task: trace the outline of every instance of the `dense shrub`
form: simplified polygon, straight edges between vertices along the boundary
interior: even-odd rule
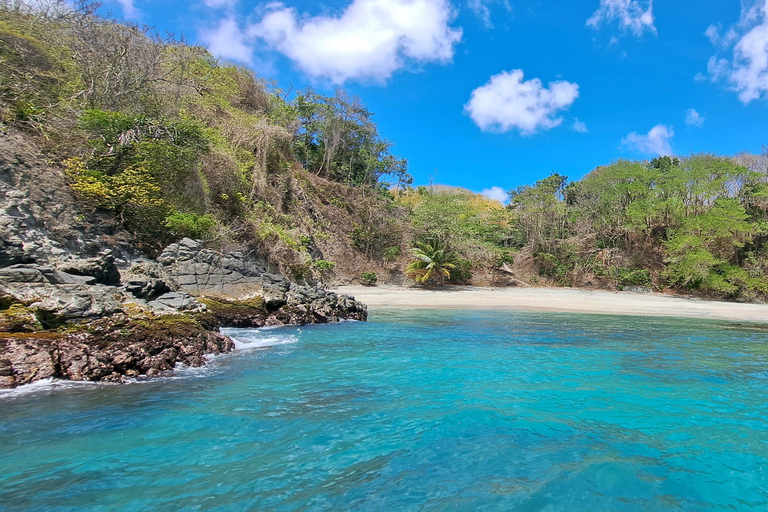
[[[450,275],[449,282],[452,284],[467,284],[472,278],[472,263],[468,260],[459,258],[454,261],[455,267],[450,270]]]
[[[80,85],[81,81],[72,58],[65,48],[43,39],[51,34],[42,25],[35,27],[30,18],[0,10],[0,67],[3,71],[0,75],[0,121],[33,128],[47,133],[50,129],[42,123],[52,121],[50,114],[62,114]]]
[[[571,272],[575,267],[575,262],[570,253],[559,256],[549,253],[542,252],[535,254],[535,259],[539,275],[547,277],[555,281],[557,285],[566,286],[571,286],[573,283],[573,278]]]
[[[365,272],[360,275],[360,282],[364,285],[368,286],[372,286],[376,285],[378,278],[376,272]]]
[[[72,188],[84,202],[94,208],[101,209],[114,214],[120,223],[146,240],[150,240],[165,232],[164,222],[171,208],[162,196],[160,187],[153,176],[142,167],[127,167],[114,175],[88,169],[81,159],[73,158],[66,161],[66,172]]]
[[[387,248],[383,252],[383,258],[385,262],[391,262],[397,260],[401,255],[401,250],[399,246],[392,246]]]
[[[217,225],[215,218],[211,214],[206,214],[201,216],[193,213],[186,213],[174,212],[166,218],[165,226],[174,234],[181,237],[185,237],[197,239],[207,239],[211,237]]]
[[[313,262],[312,265],[313,274],[321,281],[328,277],[328,275],[332,272],[336,265],[336,263],[322,259],[320,259]]]
[[[647,287],[651,286],[651,274],[648,269],[638,268],[617,268],[616,273],[617,281],[620,286],[643,286]]]

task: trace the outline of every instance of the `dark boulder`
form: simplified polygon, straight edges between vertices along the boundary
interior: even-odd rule
[[[125,290],[137,298],[151,301],[164,294],[171,291],[171,290],[167,283],[163,280],[146,277],[137,277],[126,281],[124,285]]]
[[[59,270],[65,273],[78,276],[88,276],[94,278],[95,283],[104,285],[115,286],[119,284],[121,278],[120,273],[115,263],[115,259],[111,252],[106,252],[97,257],[67,262],[59,266]]]

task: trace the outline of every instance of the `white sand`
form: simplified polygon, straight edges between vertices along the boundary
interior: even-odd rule
[[[580,313],[655,316],[665,316],[757,322],[768,322],[768,305],[746,304],[676,297],[657,293],[650,294],[623,292],[597,291],[563,288],[488,288],[465,287],[436,290],[418,288],[378,286],[374,287],[352,286],[342,286],[333,290],[338,293],[349,294],[371,307],[481,309],[550,311]]]

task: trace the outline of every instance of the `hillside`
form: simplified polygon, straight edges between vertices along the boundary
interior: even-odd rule
[[[389,153],[390,144],[379,136],[369,111],[342,92],[328,98],[306,89],[289,101],[246,69],[219,63],[203,49],[161,39],[144,30],[103,19],[87,8],[75,11],[58,2],[45,12],[6,5],[0,11],[0,62],[7,71],[0,79],[0,117],[6,138],[30,149],[26,152],[49,163],[51,176],[73,192],[77,208],[112,221],[112,235],[153,257],[169,243],[185,236],[202,239],[210,246],[226,250],[238,245],[268,260],[296,280],[319,280],[335,269],[342,276],[358,274],[367,268],[358,255],[376,256],[382,249],[407,243],[409,235],[402,232],[406,213],[394,204],[385,181],[404,184],[409,181],[405,162]]]
[[[334,284],[359,282],[364,274],[392,284],[406,284],[426,273],[408,267],[414,245],[441,252],[449,274],[438,274],[453,284],[591,286],[613,289],[633,286],[745,301],[764,300],[768,294],[766,226],[768,215],[768,158],[764,155],[666,157],[647,161],[619,161],[596,169],[577,183],[557,174],[512,191],[508,207],[465,190],[438,186],[412,188],[406,160],[390,153],[392,144],[379,135],[371,112],[341,89],[329,97],[309,89],[287,93],[247,69],[218,61],[204,49],[157,36],[148,30],[99,17],[88,3],[74,9],[53,1],[43,10],[5,1],[0,6],[0,86],[0,118],[4,149],[32,155],[45,179],[27,180],[25,186],[44,203],[48,194],[59,207],[55,220],[66,231],[67,251],[86,251],[88,241],[154,257],[169,244],[186,237],[202,240],[208,248],[228,252],[236,249],[261,259],[296,282]]]

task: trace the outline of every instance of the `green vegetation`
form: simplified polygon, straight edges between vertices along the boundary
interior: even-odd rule
[[[209,238],[214,231],[217,225],[215,218],[209,214],[202,215],[202,216],[192,213],[184,213],[174,212],[167,217],[165,225],[174,235],[179,236],[205,240]]]
[[[575,254],[570,251],[559,251],[559,255],[543,252],[535,255],[539,276],[545,276],[550,278],[557,284],[563,286],[572,286],[573,283],[571,273],[576,268]]]
[[[378,280],[377,274],[374,272],[365,272],[360,275],[360,281],[363,285],[370,286],[375,286]]]
[[[0,2],[0,124],[34,139],[50,160],[60,164],[77,199],[97,214],[113,219],[115,229],[129,235],[138,247],[153,256],[172,240],[193,236],[221,249],[240,245],[296,279],[310,281],[359,276],[363,283],[374,284],[378,276],[404,269],[420,283],[489,284],[501,273],[524,281],[572,286],[673,288],[715,297],[743,300],[768,299],[768,155],[661,157],[648,162],[620,160],[596,169],[576,183],[557,173],[511,191],[508,206],[463,189],[434,185],[412,188],[406,160],[391,154],[392,144],[379,134],[370,111],[342,90],[328,97],[309,89],[287,94],[245,68],[219,62],[204,49],[160,37],[140,27],[115,22],[95,15],[95,4],[48,1],[47,9],[39,10],[40,2]]]
[[[16,124],[45,133],[43,123],[63,112],[72,96],[82,87],[82,81],[76,71],[76,65],[67,49],[60,47],[47,31],[49,23],[46,19],[35,19],[31,16],[1,16],[0,21],[0,68],[4,69],[0,77],[0,122]]]
[[[449,282],[452,284],[459,284],[461,285],[468,284],[472,278],[472,262],[468,260],[460,258],[453,260],[454,268],[450,270]]]
[[[646,162],[619,161],[596,169],[580,181],[568,184],[565,177],[554,174],[549,178],[515,191],[510,205],[522,234],[521,242],[536,248],[539,274],[550,278],[559,284],[580,284],[590,275],[608,279],[618,286],[666,286],[695,291],[718,297],[751,299],[768,291],[765,260],[768,210],[768,175],[764,159],[749,159],[759,165],[748,167],[738,163],[745,158],[727,158],[704,154],[682,159],[665,157]]]
[[[638,268],[620,268],[616,270],[616,279],[619,285],[623,287],[628,286],[637,286],[650,287],[652,283],[652,279],[650,271],[648,269]]]
[[[40,322],[37,318],[33,309],[25,305],[17,303],[12,303],[7,306],[0,304],[0,332],[32,332],[42,330],[42,326]]]
[[[436,281],[439,280],[441,286],[445,286],[445,278],[451,279],[451,269],[456,267],[455,260],[455,256],[437,243],[428,244],[426,243],[418,243],[416,248],[411,249],[411,255],[417,259],[409,264],[406,269],[406,273],[418,283],[427,284],[432,284]]]
[[[299,91],[290,97],[243,67],[219,62],[204,49],[160,37],[140,27],[104,19],[95,14],[96,4],[46,0],[42,2],[0,2],[0,65],[5,70],[0,77],[0,122],[36,138],[53,160],[60,162],[77,197],[95,212],[112,216],[140,248],[154,255],[171,240],[189,236],[221,245],[246,245],[291,275],[307,278],[326,276],[332,268],[326,263],[349,250],[349,233],[356,233],[354,249],[373,259],[391,258],[403,241],[402,212],[397,212],[386,184],[410,184],[406,161],[390,153],[391,144],[379,135],[371,113],[356,99],[340,92],[329,98],[311,90]]]
[[[455,284],[468,282],[471,277],[470,269],[474,267],[483,272],[491,271],[503,260],[511,258],[508,246],[516,233],[511,212],[505,208],[498,202],[463,189],[439,186],[426,188],[408,189],[399,194],[396,201],[408,211],[415,242],[443,248],[446,252],[454,255],[458,260],[467,261],[451,272],[452,277],[450,281]]]
[[[332,272],[337,263],[332,262],[321,259],[312,262],[312,270],[320,282],[324,282],[329,276]]]
[[[348,184],[374,186],[391,183],[401,186],[410,184],[413,180],[407,172],[407,162],[390,154],[391,143],[380,138],[370,112],[355,98],[350,98],[343,91],[339,91],[332,97],[322,96],[309,89],[298,94],[293,105],[293,113],[300,123],[301,127],[293,143],[296,156],[306,170]]]

